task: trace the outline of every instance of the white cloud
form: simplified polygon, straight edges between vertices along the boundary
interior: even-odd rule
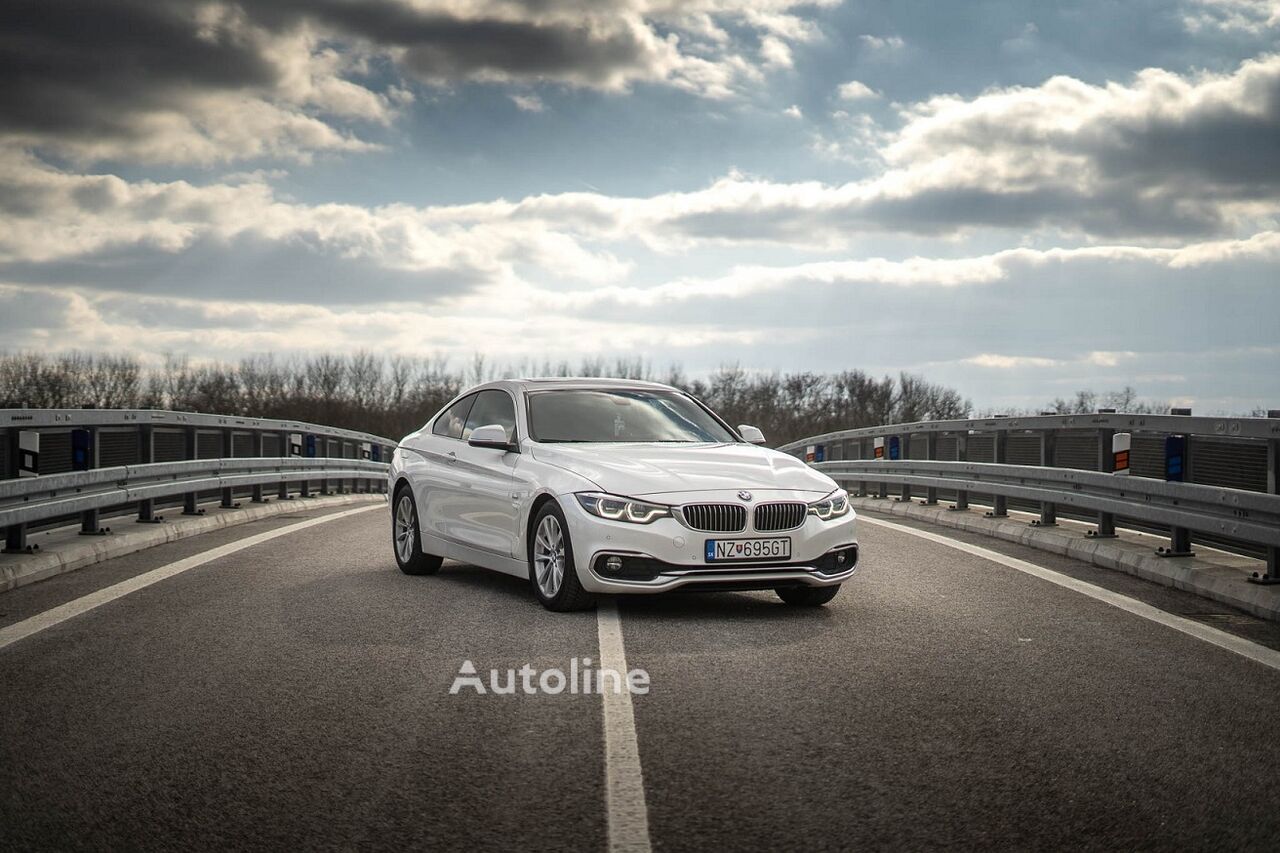
[[[851,80],[837,87],[837,94],[839,98],[850,101],[879,98],[879,94],[862,82],[855,80]]]
[[[982,353],[962,359],[963,363],[994,370],[1017,370],[1027,368],[1096,367],[1113,368],[1119,366],[1122,362],[1136,358],[1138,354],[1134,352],[1095,351],[1076,355],[1069,358],[1052,358],[1040,356],[1020,355],[1010,355],[995,353]]]
[[[863,34],[858,37],[861,42],[869,49],[876,52],[883,52],[896,51],[902,49],[905,45],[904,40],[898,36],[892,36],[884,37],[867,34]]]
[[[535,94],[513,94],[509,96],[518,109],[529,112],[544,112],[545,106],[540,97]]]
[[[983,353],[963,359],[964,363],[984,368],[1006,370],[1027,367],[1054,367],[1062,364],[1062,360],[1041,357],[1023,356],[1013,356],[990,353]]]
[[[793,104],[786,108],[783,112],[783,114],[791,118],[798,119],[804,118],[801,108],[797,105]]]
[[[510,263],[533,263],[558,275],[600,282],[617,281],[629,268],[609,250],[615,245],[637,243],[657,252],[676,252],[703,245],[773,243],[834,250],[847,243],[851,231],[883,191],[878,185],[773,184],[734,174],[700,191],[621,199],[596,192],[574,192],[472,204],[423,207],[396,204],[370,208],[347,204],[309,205],[282,201],[265,181],[250,173],[237,182],[199,186],[184,182],[125,181],[113,175],[82,175],[53,169],[26,155],[0,156],[0,197],[22,200],[0,215],[0,261],[38,263],[74,258],[132,246],[163,252],[180,252],[203,240],[252,239],[305,245],[349,259],[364,259],[386,268],[408,270],[447,269],[454,265],[492,277],[510,277]],[[1278,231],[1266,230],[1247,238],[1197,242],[1178,248],[1109,245],[1047,250],[1018,249],[916,269],[912,276],[948,281],[958,269],[967,281],[978,268],[989,278],[1010,263],[1045,263],[1068,259],[1156,262],[1177,270],[1231,259],[1274,258],[1280,250]],[[812,270],[834,271],[840,262],[812,264]]]
[[[518,84],[545,82],[622,93],[641,83],[669,86],[709,99],[735,98],[760,81],[763,69],[792,67],[791,44],[818,38],[817,26],[792,12],[832,4],[826,0],[724,0],[522,3],[505,0],[380,0],[366,3],[252,4],[215,0],[193,3],[137,3],[108,8],[91,0],[51,0],[57,7],[26,22],[0,75],[6,116],[0,144],[46,150],[83,163],[112,160],[205,165],[264,157],[303,160],[319,152],[360,152],[377,147],[372,133],[391,124],[415,98],[413,84],[448,87],[463,83]],[[99,31],[136,34],[92,41],[84,34]],[[759,61],[748,58],[756,36],[760,41]],[[735,23],[735,37],[719,24]]]
[[[570,232],[501,215],[502,204],[482,216],[471,216],[464,206],[453,217],[438,209],[421,209],[397,204],[368,208],[345,204],[308,205],[281,201],[267,184],[247,176],[243,183],[198,186],[185,182],[128,182],[111,175],[82,175],[56,171],[27,156],[0,155],[0,197],[23,197],[24,210],[0,214],[0,262],[29,265],[116,253],[106,269],[126,267],[129,254],[147,253],[178,254],[200,246],[225,247],[227,263],[236,261],[234,240],[251,240],[254,245],[319,255],[388,270],[440,273],[465,281],[499,283],[512,280],[516,263],[556,270],[557,275],[579,280],[608,281],[626,274],[630,266],[607,251],[590,248]],[[288,287],[306,287],[305,282],[281,281],[279,296],[287,296]],[[90,279],[94,268],[86,267],[78,275]]]
[[[726,179],[707,190],[681,194],[664,230],[670,240],[771,241],[794,245],[841,245],[854,234],[879,231],[951,236],[983,228],[1056,231],[1075,237],[1169,239],[1270,230],[1280,214],[1280,176],[1271,153],[1280,134],[1280,54],[1247,61],[1232,73],[1179,75],[1154,68],[1138,73],[1130,83],[1089,84],[1069,77],[1054,77],[1039,86],[993,89],[973,98],[942,96],[899,107],[902,126],[888,131],[866,115],[836,119],[847,138],[821,137],[814,145],[828,155],[880,167],[873,177],[837,186]]]
[[[792,42],[814,42],[822,36],[817,24],[794,15],[775,12],[762,11],[758,8],[747,7],[742,17],[750,25],[761,31]]]
[[[569,358],[595,352],[644,352],[652,348],[677,353],[700,347],[753,346],[767,337],[768,332],[725,328],[714,322],[667,327],[645,324],[626,324],[566,316],[553,323],[535,322],[519,311],[476,310],[476,303],[446,302],[426,311],[419,304],[371,305],[338,309],[320,305],[249,303],[167,296],[161,297],[67,289],[52,290],[0,285],[0,306],[20,305],[28,322],[7,336],[7,345],[23,348],[54,346],[73,329],[77,347],[96,350],[127,351],[146,356],[171,351],[233,361],[249,353],[272,352],[283,353],[320,348],[329,351],[358,350],[375,341],[380,355],[446,353],[465,357],[481,349],[494,363],[538,354],[540,358]]]
[[[964,258],[935,258],[915,257],[899,260],[880,258],[811,262],[785,266],[740,266],[721,277],[705,279],[684,278],[649,287],[601,286],[591,290],[545,296],[546,306],[559,309],[605,303],[626,306],[672,306],[699,300],[712,301],[724,305],[733,300],[773,292],[805,292],[817,286],[833,285],[854,288],[869,285],[944,289],[984,285],[1024,278],[1036,269],[1103,263],[1139,265],[1152,272],[1245,261],[1280,262],[1280,231],[1255,235],[1247,239],[1195,244],[1179,248],[1128,246],[1103,246],[1038,250],[1021,248]],[[1093,352],[1091,364],[1113,366],[1124,352]]]
[[[973,99],[941,95],[901,109],[904,124],[881,153],[891,167],[877,182],[886,197],[921,199],[930,195],[971,193],[970,215],[979,219],[987,206],[995,216],[1013,212],[1022,227],[1045,215],[1092,232],[1207,231],[1224,229],[1240,219],[1274,212],[1280,193],[1280,176],[1268,152],[1280,130],[1280,54],[1246,61],[1234,73],[1179,75],[1159,69],[1144,69],[1129,83],[1090,84],[1068,77],[1054,77],[1040,86],[993,89]]]
[[[1280,0],[1189,0],[1182,20],[1189,31],[1194,32],[1213,29],[1231,32],[1240,32],[1259,35],[1280,26]]]
[[[793,68],[793,59],[790,47],[780,38],[773,36],[766,36],[761,39],[760,53],[765,66],[771,68]]]

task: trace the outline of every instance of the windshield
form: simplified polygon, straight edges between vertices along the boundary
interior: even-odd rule
[[[532,439],[541,442],[735,442],[737,438],[704,408],[687,396],[674,392],[628,389],[570,389],[533,392],[529,396],[529,429]]]

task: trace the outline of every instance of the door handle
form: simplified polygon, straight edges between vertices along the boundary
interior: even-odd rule
[[[452,451],[448,451],[445,457],[445,461],[448,463],[455,463],[457,460],[456,452]]]

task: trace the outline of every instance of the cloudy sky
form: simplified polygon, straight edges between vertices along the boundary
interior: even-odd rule
[[[229,360],[249,352],[358,349],[493,360],[636,356],[698,374],[729,362],[760,369],[914,371],[957,387],[981,406],[1034,406],[1077,389],[1134,385],[1143,396],[1193,404],[1203,412],[1280,406],[1280,0],[1083,0],[1079,2],[684,0],[9,0],[0,7],[0,347],[183,353]]]

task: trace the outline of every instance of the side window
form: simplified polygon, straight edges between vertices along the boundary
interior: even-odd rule
[[[508,441],[515,441],[515,414],[513,401],[507,393],[501,390],[491,389],[479,393],[467,419],[465,428],[462,433],[462,439],[467,439],[473,430],[479,427],[494,424],[502,425],[506,431]]]
[[[462,438],[468,414],[479,395],[470,395],[458,401],[441,414],[436,420],[432,430],[433,434],[458,439]]]

